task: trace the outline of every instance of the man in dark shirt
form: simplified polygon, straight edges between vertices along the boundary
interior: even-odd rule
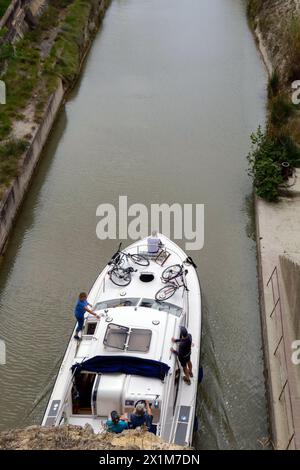
[[[171,347],[171,351],[177,355],[180,363],[183,368],[184,375],[183,380],[189,385],[191,384],[191,380],[189,379],[193,377],[192,364],[190,359],[191,355],[192,337],[188,332],[185,327],[180,327],[180,338],[178,339],[172,338],[172,342],[180,344],[179,345],[178,351],[172,348]]]

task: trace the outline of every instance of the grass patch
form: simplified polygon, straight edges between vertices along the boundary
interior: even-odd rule
[[[56,39],[49,58],[47,61],[45,69],[47,73],[53,73],[53,71],[62,78],[65,83],[70,84],[74,81],[77,76],[85,42],[85,33],[84,29],[90,15],[91,9],[97,2],[93,1],[79,0],[75,0],[69,5],[67,14],[61,27],[61,31]]]
[[[0,48],[0,63],[6,70],[1,79],[5,81],[7,90],[6,106],[1,107],[0,138],[3,139],[9,137],[12,120],[15,119],[21,109],[23,109],[30,100],[34,89],[37,85],[39,77],[39,66],[40,58],[38,50],[32,45],[28,39],[22,39],[14,52],[5,45]]]

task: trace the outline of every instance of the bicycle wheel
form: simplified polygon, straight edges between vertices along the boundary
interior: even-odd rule
[[[150,262],[147,258],[141,255],[137,254],[132,254],[134,255],[130,255],[130,257],[135,264],[142,266],[149,266]]]
[[[162,273],[162,279],[165,281],[169,281],[175,278],[182,273],[182,266],[178,264],[176,264],[165,269]]]
[[[170,284],[170,285],[165,286],[158,291],[155,296],[155,299],[158,301],[163,301],[168,299],[173,296],[175,292],[177,289],[174,285]]]
[[[109,273],[110,279],[115,285],[120,286],[126,286],[130,284],[131,280],[131,273],[121,269],[114,269]]]

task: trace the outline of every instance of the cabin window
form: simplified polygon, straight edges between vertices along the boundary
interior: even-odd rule
[[[94,335],[96,329],[97,323],[95,322],[87,322],[86,331],[85,335]]]
[[[107,346],[113,348],[130,351],[144,352],[148,352],[150,348],[151,339],[152,335],[152,331],[147,329],[132,328],[132,329],[116,324],[110,323],[107,327],[103,343]]]
[[[150,308],[172,314],[178,317],[182,314],[183,309],[180,307],[175,305],[168,302],[162,302],[164,301],[159,302],[153,299],[143,298],[140,305],[142,307]]]
[[[106,346],[118,349],[124,350],[126,343],[129,330],[129,328],[122,326],[110,323],[107,328],[105,336],[103,341]]]
[[[130,333],[127,349],[129,351],[148,352],[150,348],[150,347],[152,332],[151,330],[143,329],[132,329]]]
[[[125,298],[119,299],[121,298],[117,299],[113,299],[105,301],[100,302],[95,305],[94,310],[99,311],[97,310],[102,310],[110,308],[123,307],[130,307],[135,306],[139,303],[139,298]]]

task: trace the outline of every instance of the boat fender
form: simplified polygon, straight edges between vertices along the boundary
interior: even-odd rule
[[[195,415],[194,419],[193,432],[194,433],[196,433],[198,431],[199,427],[199,421],[197,416]]]
[[[204,373],[203,368],[201,365],[199,368],[198,378],[198,382],[199,384],[202,383],[204,377]]]

